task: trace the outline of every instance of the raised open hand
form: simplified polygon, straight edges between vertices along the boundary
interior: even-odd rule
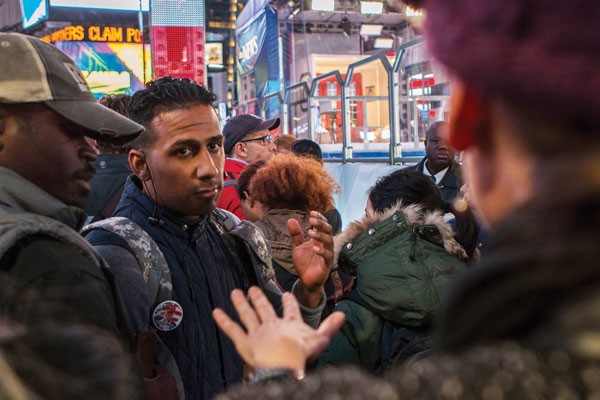
[[[297,291],[298,297],[302,304],[310,307],[314,307],[318,304],[323,292],[323,286],[329,276],[333,262],[333,243],[332,228],[328,223],[325,217],[317,211],[311,211],[309,221],[311,228],[308,232],[310,239],[305,242],[299,223],[294,219],[288,220],[287,226],[291,236],[293,249],[292,254],[294,264],[299,274],[299,278],[302,285]]]
[[[326,348],[331,339],[344,324],[344,314],[340,312],[334,312],[315,330],[303,322],[298,304],[294,296],[289,293],[284,293],[282,298],[283,308],[283,318],[277,317],[274,309],[262,291],[256,287],[252,287],[248,292],[252,305],[246,300],[242,291],[236,288],[231,294],[231,299],[239,315],[245,330],[220,309],[214,309],[213,317],[218,325],[234,343],[241,357],[255,370],[270,368],[288,368],[298,370],[304,370],[307,360],[316,359]]]

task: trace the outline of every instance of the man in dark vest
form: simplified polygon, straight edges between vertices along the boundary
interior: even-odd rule
[[[123,285],[136,330],[142,330],[147,326],[150,313],[160,337],[177,361],[187,399],[210,399],[225,389],[242,381],[243,364],[232,343],[216,326],[211,316],[214,307],[225,309],[232,317],[236,313],[228,295],[234,288],[247,289],[252,285],[260,286],[268,295],[275,308],[281,309],[281,296],[272,280],[273,272],[269,247],[259,230],[247,221],[240,222],[232,214],[215,208],[223,185],[224,141],[216,111],[212,105],[217,97],[205,87],[188,80],[165,77],[154,81],[133,96],[129,107],[130,117],[146,127],[146,132],[133,142],[128,161],[134,173],[128,180],[114,215],[128,218],[144,229],[158,245],[168,264],[172,282],[172,299],[166,304],[153,305],[143,294],[143,283],[135,256],[120,235],[95,230],[86,237],[105,258],[117,275],[131,277],[130,283]],[[313,212],[311,220],[310,240],[305,242],[297,221],[288,222],[288,228],[294,240],[294,264],[301,274],[292,291],[300,301],[303,319],[312,326],[317,326],[325,304],[324,285],[333,263],[331,227],[323,216]],[[166,324],[156,322],[155,316],[166,311],[171,313]],[[334,328],[339,319],[334,317],[330,322]]]

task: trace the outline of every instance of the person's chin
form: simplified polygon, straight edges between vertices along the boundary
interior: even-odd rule
[[[210,198],[208,199],[203,199],[200,201],[196,201],[194,209],[187,212],[186,215],[192,215],[198,217],[202,217],[212,212],[217,206],[218,198]]]
[[[74,194],[74,193],[62,196],[58,199],[60,200],[65,204],[69,206],[80,208],[84,208],[84,200],[86,196],[87,198],[88,192],[84,192],[86,193],[82,193]]]

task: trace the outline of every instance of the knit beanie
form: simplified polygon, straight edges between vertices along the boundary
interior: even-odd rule
[[[409,5],[417,8],[422,6],[426,11],[425,29],[429,47],[434,56],[461,80],[484,93],[525,102],[549,112],[600,117],[600,0],[404,0]]]

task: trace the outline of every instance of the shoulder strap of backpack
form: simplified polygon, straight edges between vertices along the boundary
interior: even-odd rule
[[[149,297],[153,303],[150,310],[154,310],[154,306],[172,298],[172,281],[168,264],[161,250],[149,234],[133,221],[124,217],[111,217],[85,226],[80,232],[83,236],[95,230],[103,230],[117,235],[126,242],[130,250],[134,253],[146,284]],[[146,335],[151,335],[153,339],[152,344],[144,344],[155,357],[159,364],[165,367],[174,378],[180,400],[185,400],[185,393],[180,371],[172,354],[157,333],[155,328],[151,324]],[[138,342],[138,356],[140,352],[140,342]]]
[[[231,232],[241,221],[237,216],[230,212],[226,210],[218,208],[213,209],[213,215],[217,220],[220,225],[224,228],[226,232]]]
[[[110,232],[117,235],[126,242],[129,248],[135,256],[147,286],[149,297],[154,305],[172,298],[172,281],[168,264],[162,252],[156,243],[145,230],[128,218],[122,217],[112,217],[91,224],[84,227],[80,233],[84,236],[94,230],[102,230]]]

